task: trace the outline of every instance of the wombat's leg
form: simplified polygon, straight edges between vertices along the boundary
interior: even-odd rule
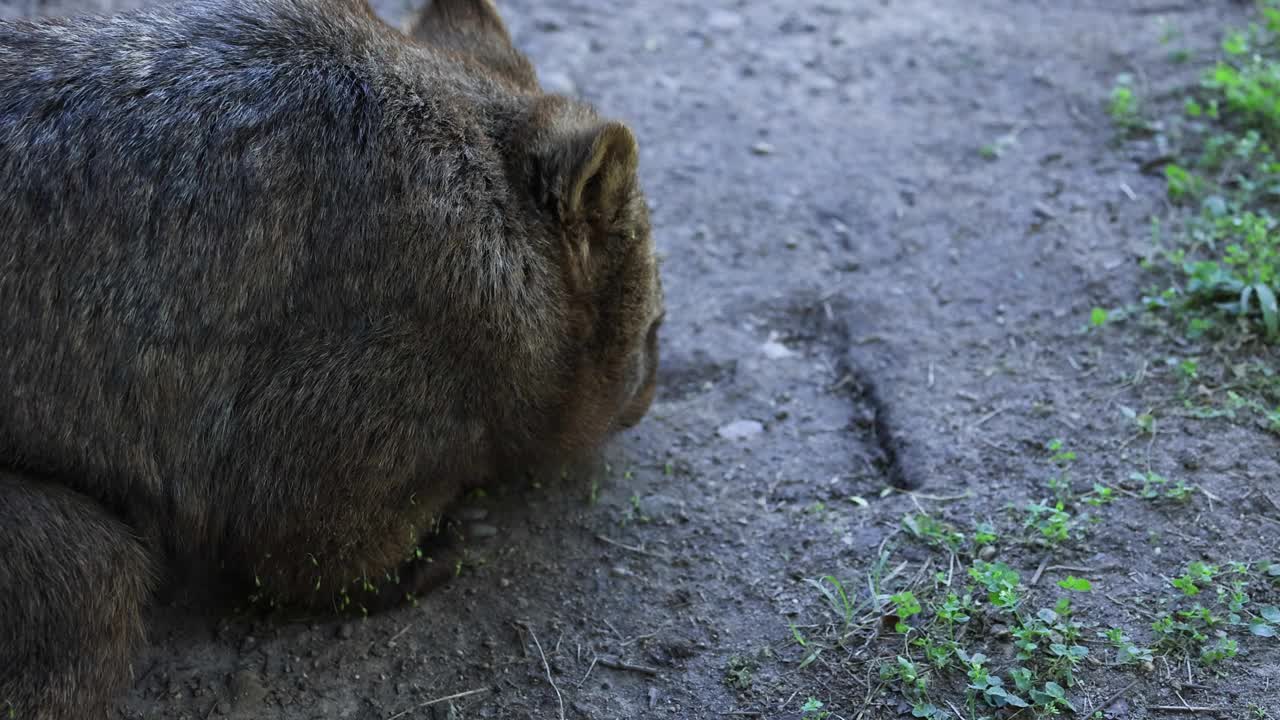
[[[365,594],[359,601],[371,613],[391,610],[404,605],[429,592],[446,584],[457,574],[462,557],[462,547],[465,540],[458,525],[447,515],[441,518],[439,526],[420,538],[417,556],[410,558],[397,568],[394,581],[383,585],[372,595]]]
[[[457,572],[461,541],[457,524],[449,520],[448,509],[461,491],[456,483],[427,483],[403,501],[397,497],[404,482],[379,476],[383,483],[358,481],[348,484],[362,491],[350,491],[339,499],[314,504],[309,496],[300,504],[295,495],[280,495],[266,518],[304,518],[307,522],[279,523],[284,532],[271,535],[266,527],[246,534],[234,544],[243,561],[232,555],[232,566],[243,565],[253,578],[253,602],[261,607],[307,607],[344,613],[369,613],[399,607],[447,582]],[[379,487],[396,489],[380,493]]]
[[[152,586],[152,565],[148,553],[123,523],[113,518],[95,501],[65,488],[17,474],[0,472],[0,718],[22,718],[26,720],[74,720],[105,716],[108,705],[123,688],[131,674],[130,662],[143,637],[140,610]]]

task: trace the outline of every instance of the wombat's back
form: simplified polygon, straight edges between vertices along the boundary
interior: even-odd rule
[[[118,502],[142,522],[203,532],[216,544],[244,497],[265,494],[262,474],[275,463],[289,466],[279,479],[347,470],[313,437],[357,435],[387,421],[389,410],[441,419],[417,448],[393,453],[402,458],[452,446],[460,467],[470,462],[459,434],[475,434],[489,399],[528,395],[502,385],[511,376],[491,350],[506,334],[529,331],[508,315],[545,288],[545,261],[517,220],[492,138],[522,101],[482,79],[451,72],[437,57],[414,49],[354,3],[233,0],[135,12],[105,21],[93,18],[0,24],[0,225],[6,233],[0,263],[0,408],[0,464],[62,477],[95,497]],[[312,439],[291,446],[289,425],[306,421]],[[408,444],[409,437],[383,432],[385,443]],[[527,342],[506,338],[513,352]]]

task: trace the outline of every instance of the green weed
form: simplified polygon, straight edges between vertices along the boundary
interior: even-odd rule
[[[825,704],[815,698],[809,697],[801,708],[801,716],[802,720],[824,720],[832,715],[831,711],[824,710]]]
[[[758,667],[758,663],[752,658],[740,655],[733,655],[728,660],[723,678],[724,683],[730,688],[742,691],[750,690],[754,683],[754,674]]]
[[[952,552],[958,552],[964,545],[965,537],[952,526],[942,522],[925,513],[918,513],[905,516],[902,521],[903,528],[912,536],[930,545],[940,547]]]
[[[1118,77],[1109,95],[1108,112],[1114,123],[1121,128],[1127,131],[1133,131],[1145,128],[1146,124],[1141,114],[1139,100],[1132,87],[1133,79],[1131,75],[1123,74]]]

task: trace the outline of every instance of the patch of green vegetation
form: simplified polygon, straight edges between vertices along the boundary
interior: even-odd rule
[[[651,518],[645,513],[638,493],[634,493],[630,496],[628,507],[624,510],[620,524],[624,526],[632,524],[647,524],[651,522]],[[631,479],[630,470],[627,473],[627,479]]]
[[[825,704],[815,698],[809,697],[801,707],[801,716],[802,720],[824,720],[832,715],[832,712],[824,709]]]
[[[750,690],[754,683],[754,674],[759,665],[755,659],[741,655],[733,655],[728,660],[724,676],[724,683],[730,688],[742,691]]]
[[[1151,667],[1154,657],[1151,649],[1137,645],[1123,629],[1116,627],[1112,627],[1097,633],[1098,637],[1107,641],[1113,653],[1113,663],[1117,666],[1137,665],[1148,671]]]
[[[1237,656],[1238,641],[1228,635],[1233,630],[1260,637],[1276,637],[1280,632],[1280,607],[1273,605],[1257,605],[1250,596],[1250,587],[1259,585],[1267,587],[1271,565],[1263,563],[1256,569],[1247,564],[1233,563],[1226,568],[1196,560],[1187,565],[1182,574],[1170,580],[1170,584],[1182,594],[1170,600],[1151,626],[1156,638],[1156,647],[1179,655],[1196,658],[1207,668],[1214,668]]]
[[[1005,564],[976,560],[966,571],[972,582],[964,584],[959,593],[946,584],[939,588],[920,589],[923,599],[914,592],[901,592],[891,597],[891,604],[900,617],[893,630],[906,640],[906,651],[879,665],[879,677],[883,683],[898,690],[913,708],[914,717],[933,718],[953,717],[933,699],[961,692],[968,717],[989,717],[1004,709],[1030,709],[1038,717],[1075,709],[1066,690],[1076,684],[1077,674],[1089,651],[1082,638],[1084,626],[1072,618],[1071,600],[1062,597],[1053,607],[1026,612],[1027,591],[1018,573]],[[1016,653],[1010,661],[997,666],[985,654],[965,646],[993,628],[1004,627]],[[1080,591],[1091,589],[1089,582],[1073,580],[1062,585]],[[903,616],[919,616],[920,623],[906,624]],[[957,699],[946,699],[942,703],[955,708]]]
[[[1109,95],[1107,109],[1122,137],[1131,138],[1139,132],[1156,136],[1156,146],[1168,149],[1163,171],[1168,197],[1178,209],[1167,217],[1152,219],[1153,250],[1144,264],[1157,280],[1133,307],[1110,310],[1095,307],[1088,320],[1093,328],[1133,315],[1183,336],[1181,342],[1191,341],[1201,357],[1183,359],[1179,367],[1188,414],[1197,417],[1259,418],[1264,427],[1280,434],[1280,381],[1275,378],[1274,361],[1232,364],[1223,357],[1273,353],[1280,340],[1280,88],[1280,0],[1262,1],[1259,20],[1245,29],[1226,32],[1219,55],[1202,69],[1199,82],[1177,109],[1150,108],[1142,102],[1129,76],[1120,76]],[[1215,366],[1204,372],[1211,357]]]
[[[946,549],[953,552],[957,551],[964,545],[965,537],[952,526],[942,522],[922,512],[904,517],[902,521],[902,526],[910,535],[925,542],[930,545]]]
[[[832,610],[841,621],[843,630],[847,630],[852,624],[856,609],[849,599],[840,581],[833,576],[826,576],[817,581],[811,580],[807,581],[820,592]]]
[[[836,663],[857,663],[847,670],[861,677],[869,671],[880,681],[877,690],[909,708],[911,717],[933,720],[989,720],[1002,717],[1046,718],[1084,712],[1080,686],[1096,683],[1097,672],[1150,673],[1160,666],[1194,666],[1209,677],[1230,673],[1246,638],[1280,637],[1280,561],[1249,564],[1199,560],[1186,562],[1164,587],[1141,595],[1129,623],[1116,624],[1114,615],[1098,613],[1098,603],[1118,591],[1076,574],[1061,575],[1049,586],[1029,580],[1019,570],[1018,555],[1003,555],[993,545],[1001,529],[986,521],[969,528],[945,523],[921,509],[902,519],[903,536],[941,556],[946,571],[916,574],[913,580],[895,585],[905,563],[885,575],[892,549],[884,550],[861,588],[830,575],[808,582],[834,619],[807,637],[792,623],[792,639],[805,651],[797,669],[809,668],[827,650],[844,649],[827,655],[824,668]],[[1115,489],[1096,483],[1086,492],[1073,491],[1073,471],[1080,457],[1060,438],[1044,444],[1049,486],[1056,499],[1032,504],[1023,517],[1023,537],[1015,536],[1008,549],[1033,548],[1038,554],[1068,552],[1078,540],[1076,510],[1085,506],[1102,507],[1127,499],[1128,503],[1165,502],[1181,508],[1198,489],[1150,471],[1131,475],[1133,485]],[[878,647],[882,654],[864,655],[867,647]]]
[[[1172,482],[1158,473],[1148,471],[1130,473],[1130,480],[1140,483],[1141,487],[1138,493],[1140,497],[1147,500],[1158,501],[1164,500],[1176,503],[1184,503],[1189,502],[1191,496],[1196,492],[1196,488],[1181,479]]]
[[[1124,74],[1117,77],[1116,82],[1109,95],[1108,112],[1114,123],[1128,133],[1146,128],[1146,124],[1142,117],[1138,98],[1132,86],[1133,80],[1132,75]]]

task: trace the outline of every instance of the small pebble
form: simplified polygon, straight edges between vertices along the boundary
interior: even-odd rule
[[[495,526],[482,523],[475,523],[470,526],[468,536],[473,539],[485,539],[497,536],[499,531]]]
[[[489,509],[478,507],[465,507],[457,511],[457,515],[460,520],[471,522],[476,522],[485,520],[489,513]]]
[[[763,432],[763,425],[759,422],[752,420],[739,419],[727,424],[723,426],[717,431],[720,436],[725,439],[732,440],[744,439],[754,436]]]
[[[257,673],[251,670],[241,670],[234,674],[231,683],[231,688],[234,704],[234,709],[240,710],[256,706],[266,697],[267,691]]]
[[[798,354],[778,341],[776,333],[771,333],[769,339],[762,345],[761,349],[765,356],[772,360],[777,360],[784,359],[796,356]]]
[[[340,639],[347,640],[352,638],[354,634],[354,627],[349,623],[345,623],[338,628],[337,635]]]
[[[725,10],[714,10],[708,16],[707,21],[707,25],[710,29],[723,32],[734,30],[742,26],[744,22],[743,16],[737,13]]]

